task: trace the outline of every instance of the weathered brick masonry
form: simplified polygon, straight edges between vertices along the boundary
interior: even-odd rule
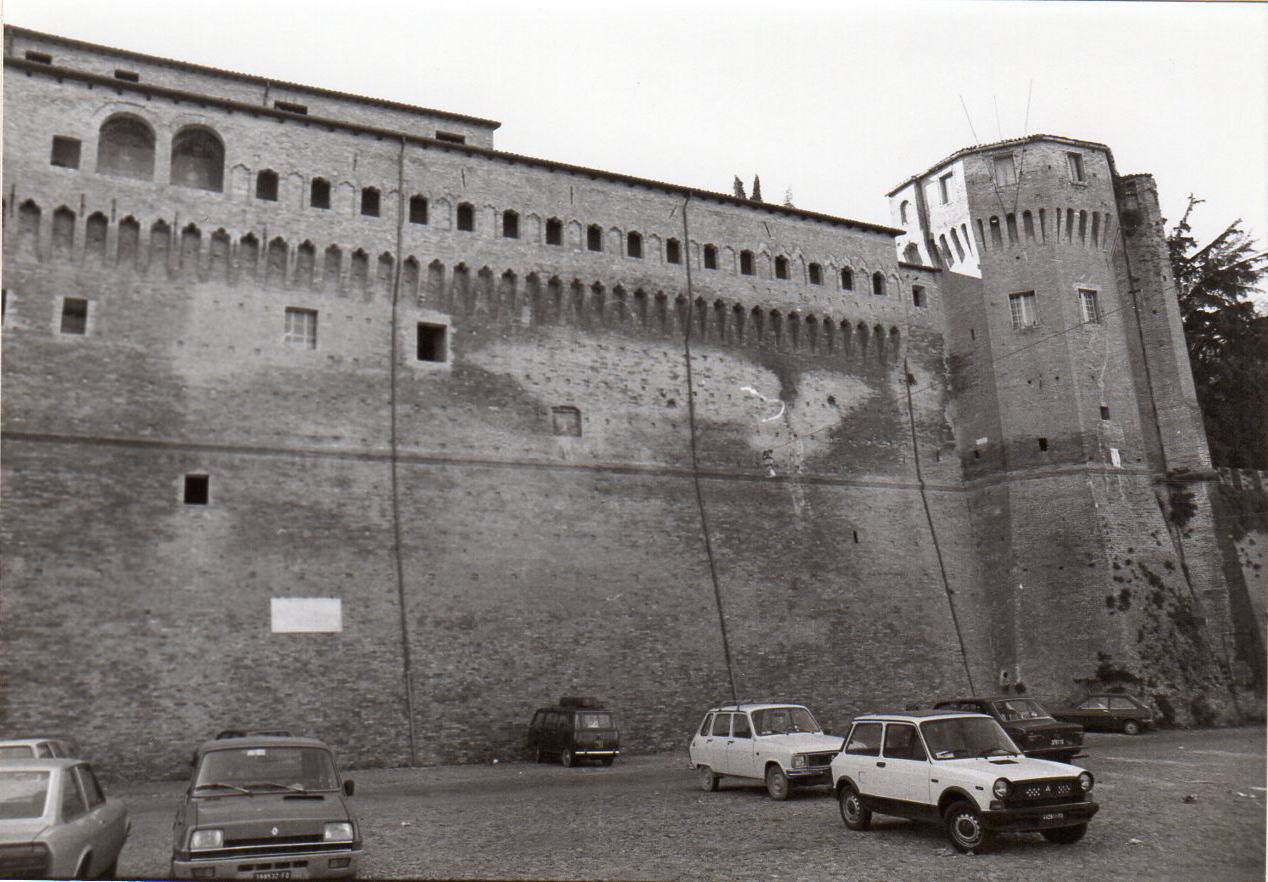
[[[465,761],[511,755],[532,708],[568,691],[602,695],[621,710],[629,749],[676,748],[705,705],[731,695],[807,700],[831,726],[858,711],[1007,686],[1058,694],[1123,677],[1188,721],[1195,690],[1215,688],[1217,705],[1244,654],[1230,582],[1238,553],[1212,537],[1219,505],[1199,497],[1183,530],[1168,519],[1167,471],[1209,467],[1175,322],[1136,322],[1121,280],[1147,262],[1140,224],[1120,238],[1119,180],[1103,146],[1042,136],[1011,146],[1056,169],[1023,174],[1018,206],[1048,206],[1046,243],[991,241],[987,147],[952,158],[962,196],[930,204],[923,191],[943,165],[894,192],[895,229],[495,152],[488,120],[337,95],[7,28],[4,131],[3,592],[0,596],[0,725],[5,731],[69,729],[116,774],[175,775],[194,741],[226,723],[284,722],[332,741],[353,764]],[[339,598],[342,628],[328,633],[274,633],[269,608],[275,598]],[[1010,323],[1008,293],[1038,291],[1043,325],[1020,333]],[[1104,321],[1081,328],[1072,284],[1099,290]],[[1090,183],[1064,202],[1064,152],[1084,155]],[[1092,244],[1054,219],[1068,207],[1098,213]],[[208,504],[186,504],[186,475],[208,475]],[[111,153],[119,119],[131,134],[123,159]],[[313,207],[315,178],[329,183],[329,208]],[[82,328],[76,327],[70,297],[88,301]],[[716,567],[717,596],[706,547],[702,506]],[[296,338],[288,309],[310,322]],[[444,333],[425,353],[421,335]]]

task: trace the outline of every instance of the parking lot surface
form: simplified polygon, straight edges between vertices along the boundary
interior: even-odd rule
[[[968,857],[952,851],[939,828],[878,815],[871,832],[845,830],[828,787],[805,789],[781,804],[768,799],[763,788],[725,778],[718,793],[701,792],[682,752],[620,758],[614,766],[564,767],[529,763],[353,771],[365,847],[361,878],[636,879],[1031,880],[1109,879],[1260,880],[1265,870],[1265,730],[1245,729],[1150,733],[1139,737],[1088,733],[1088,757],[1078,762],[1097,776],[1096,798],[1102,807],[1082,843],[1053,846],[1037,834],[1006,834],[992,854]],[[168,872],[172,820],[183,791],[183,782],[108,787],[126,800],[134,828],[118,867],[124,878],[161,878]]]

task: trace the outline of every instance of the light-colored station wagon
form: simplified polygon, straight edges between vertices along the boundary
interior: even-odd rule
[[[716,791],[720,778],[727,777],[764,781],[769,795],[776,800],[787,799],[794,785],[830,784],[829,764],[843,745],[842,737],[825,734],[808,709],[801,705],[753,703],[721,706],[710,710],[693,736],[689,746],[690,765],[699,771],[701,788],[706,791]]]

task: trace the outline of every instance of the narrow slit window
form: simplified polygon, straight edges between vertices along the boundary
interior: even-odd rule
[[[184,475],[184,487],[183,500],[185,505],[207,505],[209,500],[209,474],[192,473]]]
[[[673,264],[679,264],[681,261],[680,245],[678,240],[671,238],[666,241],[666,262]]]
[[[88,314],[88,302],[86,298],[70,297],[63,298],[60,328],[61,334],[72,335],[86,335]]]
[[[436,139],[442,141],[450,143],[461,144],[465,144],[465,135],[450,132],[440,131],[436,131]]]
[[[886,292],[885,287],[885,279],[883,273],[877,272],[872,275],[872,282],[873,294],[879,296],[884,296]]]
[[[592,224],[587,229],[587,250],[600,253],[603,249],[603,232],[601,226]]]
[[[329,182],[322,178],[314,178],[311,183],[310,192],[310,203],[311,207],[322,209],[329,209],[330,205],[331,187]]]
[[[362,190],[361,197],[361,207],[360,211],[361,215],[371,217],[380,217],[380,194],[378,188],[368,187]]]
[[[509,209],[503,212],[503,217],[502,232],[503,238],[515,239],[519,239],[519,215],[514,211]]]
[[[52,65],[52,56],[46,53],[33,50],[28,50],[23,54],[26,60],[41,64]]]
[[[428,200],[424,197],[419,195],[415,195],[410,198],[408,219],[410,223],[424,225],[428,223]]]
[[[1071,151],[1067,156],[1069,172],[1071,181],[1079,183],[1085,182],[1084,165],[1082,155]]]
[[[274,101],[274,108],[286,112],[298,115],[307,115],[308,109],[306,105],[284,101]]]
[[[916,307],[924,307],[927,305],[926,300],[925,287],[918,285],[913,285],[912,292],[913,305]]]
[[[308,309],[288,307],[285,311],[284,342],[310,349],[317,349],[317,325],[318,315],[316,311]]]
[[[1101,323],[1101,316],[1098,299],[1098,291],[1089,289],[1079,289],[1079,294],[1082,319],[1084,323]]]
[[[474,208],[472,204],[468,203],[460,203],[457,208],[457,228],[459,231],[474,232]]]
[[[546,226],[546,245],[561,246],[563,243],[563,226],[561,221],[556,218],[547,219]]]
[[[950,182],[953,176],[952,172],[942,175],[939,179],[939,189],[941,204],[947,204],[950,200]]]
[[[70,169],[78,169],[80,164],[81,148],[81,140],[63,136],[53,136],[50,160],[50,165]]]
[[[114,69],[114,78],[126,82],[139,82],[140,78],[139,74],[136,72],[123,69]]]
[[[278,175],[270,170],[262,170],[257,174],[256,189],[255,195],[258,200],[278,202],[279,181]]]
[[[416,357],[417,361],[441,363],[447,361],[447,327],[442,324],[419,322],[417,326],[417,344]]]

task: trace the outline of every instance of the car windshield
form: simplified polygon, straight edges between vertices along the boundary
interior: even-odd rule
[[[203,755],[195,777],[194,789],[220,789],[246,793],[271,789],[300,791],[335,790],[337,778],[329,751],[321,748],[303,747],[270,747],[261,746],[209,751]]]
[[[613,728],[611,715],[607,713],[580,713],[578,716],[578,728],[583,729],[609,729]]]
[[[1028,699],[1007,699],[993,702],[994,708],[1002,720],[1009,722],[1050,718],[1049,714],[1035,701]]]
[[[963,717],[928,721],[920,726],[930,752],[934,759],[940,760],[1021,753],[996,721],[986,717]]]
[[[0,770],[0,821],[5,820],[32,818],[39,818],[44,815],[50,781],[50,772],[35,770]]]
[[[800,707],[778,707],[758,710],[752,713],[753,722],[758,735],[769,735],[788,734],[796,732],[821,732],[820,727],[807,709]]]

